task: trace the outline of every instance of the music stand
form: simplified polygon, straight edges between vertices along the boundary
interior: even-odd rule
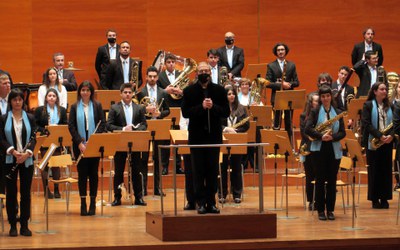
[[[50,231],[49,228],[49,223],[48,216],[49,218],[48,209],[48,182],[47,182],[45,194],[45,207],[46,225],[46,229],[43,231],[38,231],[35,233],[44,234],[54,234],[57,232],[55,231]],[[38,168],[41,170],[45,168],[50,158],[54,153],[57,147],[57,145],[53,143],[53,144],[50,145],[47,151],[43,157],[40,163],[38,164]]]
[[[171,119],[156,119],[152,120],[147,120],[147,130],[151,132],[153,149],[153,154],[155,154],[156,150],[158,150],[159,166],[155,166],[155,164],[152,166],[154,167],[153,174],[153,179],[155,184],[155,177],[156,179],[155,172],[156,168],[158,168],[159,182],[159,187],[154,186],[154,190],[156,190],[156,188],[160,188],[161,210],[163,213],[163,198],[164,194],[162,191],[162,178],[160,166],[161,164],[161,148],[155,148],[155,141],[158,140],[170,140],[170,135]],[[176,166],[174,166],[173,169],[173,173],[176,179]],[[174,195],[176,195],[176,188],[174,191]],[[175,158],[175,152],[174,150],[174,160]]]
[[[290,219],[295,219],[298,217],[290,216],[289,217],[288,197],[288,159],[289,155],[293,155],[292,156],[294,155],[289,153],[293,151],[293,148],[286,134],[285,136],[276,135],[277,139],[278,139],[279,151],[283,153],[285,156],[285,164],[286,192],[286,216],[282,217],[281,216],[277,218]]]
[[[256,143],[257,139],[257,129],[256,125],[257,121],[250,121],[250,125],[248,130],[247,132],[248,138],[247,142],[249,143],[247,144]],[[253,174],[253,188],[255,188],[255,181],[256,165],[256,161],[255,156],[254,158],[255,153],[253,153],[253,159],[254,163]],[[246,148],[256,148],[253,146],[249,146]],[[244,177],[243,180],[244,182]],[[247,155],[247,152],[246,153]],[[247,165],[247,162],[246,163]]]
[[[86,145],[86,149],[82,157],[87,158],[99,157],[101,161],[101,213],[100,217],[112,217],[110,216],[104,216],[103,213],[104,200],[103,199],[104,194],[103,185],[104,179],[103,181],[104,167],[104,157],[114,156],[116,151],[117,146],[120,142],[121,137],[121,133],[101,133],[99,134],[92,134],[89,139]]]
[[[247,153],[247,147],[245,146],[236,146],[232,148],[229,146],[225,147],[221,147],[219,151],[223,154],[227,154],[228,156],[228,160],[227,165],[228,163],[227,176],[227,180],[230,180],[229,174],[231,171],[230,172],[231,164],[231,155],[233,154],[242,155]],[[235,133],[237,134],[224,133],[223,135],[227,140],[227,144],[243,144],[247,143],[248,136],[247,133]],[[228,181],[228,195],[230,192],[230,181]],[[222,185],[220,185],[220,186],[221,198],[222,196]],[[222,171],[220,171],[220,176],[222,181]],[[222,206],[223,208],[223,204],[222,202]],[[226,144],[225,141],[224,144]]]
[[[103,110],[108,111],[110,108],[112,103],[116,103],[121,100],[121,94],[120,90],[95,90],[95,98],[98,102],[102,103]]]
[[[289,110],[291,125],[291,129],[292,133],[294,133],[293,126],[292,112],[296,109],[304,109],[305,102],[306,98],[306,92],[303,88],[303,90],[293,90],[277,91],[275,97],[274,109],[277,110]],[[294,134],[291,135],[291,141],[292,147],[294,150],[295,146],[294,139]]]
[[[253,105],[255,106],[249,106],[250,108],[250,113],[253,117],[253,119],[257,122],[256,125],[257,126],[261,126],[264,128],[269,128],[271,127],[272,117],[272,106],[270,105],[261,106],[257,106]]]
[[[357,140],[345,138],[345,140],[348,152],[351,157],[353,161],[353,169],[352,174],[353,172],[352,181],[352,226],[350,227],[344,227],[343,230],[362,230],[365,228],[355,227],[356,208],[355,203],[355,172],[357,160],[362,166],[365,166],[364,158],[363,158],[361,146]]]
[[[260,64],[248,64],[247,67],[246,78],[251,79],[249,80],[255,79],[259,74],[262,78],[263,77],[266,75],[267,71],[267,63],[262,63]]]
[[[361,117],[363,106],[366,100],[366,98],[361,98],[357,99],[352,99],[348,105],[348,110],[347,119],[352,119],[353,121],[353,127],[354,127],[361,122]]]
[[[130,196],[131,202],[131,206],[127,206],[133,209],[134,205],[134,201],[132,183],[132,177],[131,164],[130,159],[131,161],[130,154],[133,152],[147,152],[149,149],[149,143],[151,139],[150,131],[118,131],[121,135],[121,139],[119,143],[116,148],[116,151],[121,151],[128,152],[128,157],[129,161],[128,166],[128,178],[131,178],[128,181],[128,185]],[[142,192],[144,192],[143,186],[144,184],[143,175],[141,172],[142,178]],[[134,167],[139,167],[138,165]]]
[[[71,108],[71,105],[77,102],[77,91],[68,91],[67,94],[67,113],[69,113]]]
[[[270,143],[266,146],[264,146],[264,152],[274,152],[274,204],[274,208],[269,209],[267,210],[278,211],[282,210],[282,208],[278,208],[276,207],[277,199],[277,158],[279,146],[279,141],[278,143],[277,135],[283,136],[287,135],[286,131],[280,130],[272,130],[262,129],[261,131],[260,129],[261,137],[261,142],[264,143]]]
[[[163,119],[171,119],[173,123],[173,127],[175,130],[176,125],[179,125],[181,114],[180,116],[181,110],[181,108],[179,107],[170,107],[170,114]]]

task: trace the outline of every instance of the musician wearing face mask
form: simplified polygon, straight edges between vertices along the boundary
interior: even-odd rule
[[[244,53],[243,49],[238,47],[234,45],[235,39],[235,35],[231,32],[227,32],[225,35],[225,42],[226,46],[220,47],[217,51],[220,57],[219,60],[219,65],[227,67],[228,71],[228,76],[231,81],[234,77],[241,77],[241,72],[244,66]]]
[[[188,145],[202,144],[215,144],[222,143],[222,119],[229,117],[230,111],[225,89],[222,86],[211,83],[211,71],[209,65],[205,62],[200,62],[197,67],[197,81],[193,84],[184,89],[182,108],[183,117],[189,118],[188,130],[189,134]],[[192,166],[196,201],[198,205],[198,214],[213,213],[219,213],[220,211],[216,206],[215,195],[217,191],[217,182],[219,155],[219,148],[191,148]]]
[[[116,30],[112,29],[108,29],[106,33],[107,42],[108,43],[104,45],[99,47],[96,55],[95,64],[95,68],[99,78],[99,79],[101,83],[101,74],[102,70],[106,68],[110,63],[111,60],[117,60],[115,59],[119,57],[119,52],[120,46],[116,43],[117,35]]]

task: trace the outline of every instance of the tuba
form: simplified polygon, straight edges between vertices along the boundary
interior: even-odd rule
[[[261,99],[265,94],[265,89],[270,83],[270,81],[266,80],[267,79],[260,77],[256,77],[258,78],[254,79],[251,85],[250,97],[249,100],[249,105],[251,105],[251,102],[255,103],[258,105],[260,104],[262,100]]]
[[[391,100],[393,96],[396,92],[395,91],[396,87],[399,82],[399,75],[395,72],[389,72],[387,73],[388,87],[388,96],[389,100]]]
[[[221,68],[220,66],[219,73],[220,77],[219,82],[220,85],[225,87],[225,86],[228,82],[228,72],[227,67],[223,66]]]
[[[188,86],[190,79],[189,80],[189,75],[196,70],[197,66],[197,64],[195,60],[191,58],[186,58],[185,61],[185,66],[183,70],[180,75],[176,78],[174,83],[170,85],[173,85],[171,86],[176,87],[182,90]],[[174,99],[181,99],[182,97],[182,95],[176,94],[171,94],[171,97]]]

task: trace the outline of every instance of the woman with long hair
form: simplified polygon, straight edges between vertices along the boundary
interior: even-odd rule
[[[47,90],[51,88],[56,90],[58,92],[59,102],[61,107],[67,108],[67,91],[64,85],[60,82],[58,77],[57,70],[55,67],[50,67],[52,68],[47,69],[45,73],[45,77],[44,84],[41,85],[38,90],[38,103],[39,107],[44,105],[45,98],[47,91]]]
[[[328,131],[320,131],[316,130],[316,127],[339,115],[342,111],[335,107],[331,88],[323,84],[319,89],[319,104],[317,108],[312,109],[306,122],[305,131],[306,135],[307,135],[314,139],[311,143],[310,150],[312,163],[316,177],[315,186],[316,190],[315,195],[316,207],[318,211],[318,216],[319,220],[335,220],[334,210],[336,199],[336,185],[337,175],[342,155],[342,149],[339,141],[346,136],[343,118],[341,118],[333,123]],[[325,215],[325,209],[327,213]]]
[[[17,197],[18,187],[17,182],[19,174],[20,200],[20,234],[24,236],[32,236],[32,232],[28,229],[28,221],[30,217],[31,207],[31,186],[34,169],[33,162],[33,151],[36,143],[35,136],[36,127],[33,115],[27,113],[24,109],[24,95],[22,91],[18,89],[12,89],[8,97],[8,103],[9,111],[1,117],[0,124],[0,138],[2,154],[6,156],[5,166],[6,182],[6,203],[8,219],[11,227],[9,233],[10,237],[16,237],[18,234],[16,226],[17,220],[17,205],[18,207]]]
[[[228,118],[223,120],[223,133],[245,133],[249,128],[249,121],[247,121],[243,124],[237,127],[238,128],[233,128],[234,125],[240,122],[248,116],[247,111],[245,107],[239,103],[237,93],[235,89],[229,86],[225,89],[227,89],[227,96],[229,104],[230,110],[230,114]],[[235,203],[241,203],[241,196],[243,188],[242,174],[241,163],[242,154],[232,154],[230,158],[230,165],[232,170],[230,174],[231,186],[231,190],[233,197]],[[228,155],[225,154],[223,157],[223,161],[221,165],[222,187],[222,193],[221,190],[218,194],[220,203],[224,203],[226,199],[228,193],[227,188],[227,179],[228,159]]]
[[[35,111],[35,118],[39,133],[45,134],[45,130],[46,126],[51,125],[58,125],[67,124],[67,118],[66,109],[59,104],[58,92],[54,88],[49,88],[45,96],[44,105],[39,107]],[[59,191],[59,185],[54,183],[54,195],[51,193],[49,188],[46,190],[48,194],[48,199],[57,198],[61,198],[61,195]],[[48,185],[48,167],[46,166],[41,172],[42,179],[43,185],[43,191]],[[60,167],[52,167],[52,175],[54,180],[60,180]],[[48,149],[46,148],[42,148],[41,150],[42,158]],[[60,154],[62,149],[58,148],[54,155]]]
[[[388,200],[392,200],[392,155],[394,130],[390,129],[386,134],[381,132],[393,122],[393,115],[387,92],[387,87],[385,83],[376,83],[370,88],[367,100],[364,104],[362,112],[362,123],[363,133],[362,146],[366,148],[366,152],[368,168],[368,198],[372,203],[372,208],[377,209],[388,209],[389,205]],[[375,137],[383,145],[375,149],[370,141]]]
[[[73,151],[76,159],[77,157],[86,150],[86,143],[95,131],[96,125],[100,123],[97,132],[98,133],[105,131],[105,120],[102,105],[94,99],[94,89],[92,84],[88,81],[84,81],[79,86],[77,92],[77,102],[72,105],[71,107],[68,124],[73,143]],[[78,172],[78,180],[79,192],[81,199],[81,216],[95,215],[96,207],[96,200],[98,185],[98,167],[100,158],[98,157],[89,158],[85,157],[80,160],[77,166]],[[87,210],[86,200],[87,192],[87,180],[89,177],[90,201],[89,210]]]

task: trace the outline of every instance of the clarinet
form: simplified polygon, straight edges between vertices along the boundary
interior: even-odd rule
[[[35,129],[32,134],[28,142],[23,149],[22,152],[25,152],[27,149],[32,143],[36,136],[36,133],[37,129]],[[16,171],[19,165],[23,163],[16,163],[11,169],[9,173],[6,176],[6,178],[11,179],[12,179],[12,178]]]

